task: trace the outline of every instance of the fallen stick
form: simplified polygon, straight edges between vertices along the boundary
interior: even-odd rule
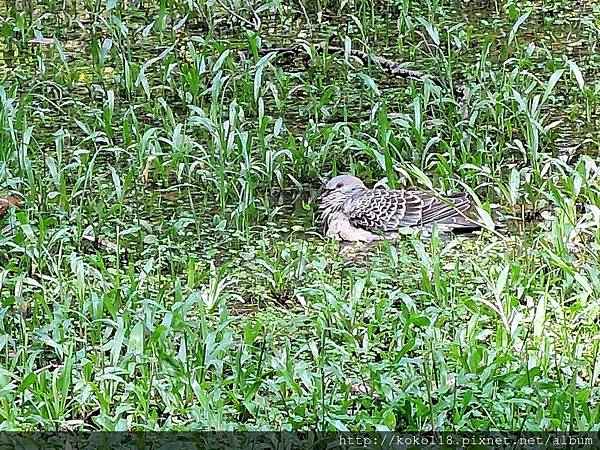
[[[438,79],[423,72],[416,70],[412,70],[404,68],[401,63],[382,57],[374,55],[370,55],[364,51],[353,49],[349,49],[349,55],[356,57],[364,64],[368,64],[370,59],[374,61],[386,72],[393,76],[404,78],[410,78],[420,80],[427,78],[436,81]],[[345,52],[345,48],[334,46],[329,46],[327,47],[322,43],[316,47],[318,52],[323,52],[325,48],[332,52],[341,53]]]
[[[357,58],[365,65],[371,60],[375,61],[383,70],[391,75],[403,78],[411,78],[421,80],[425,78],[436,80],[436,78],[432,77],[425,73],[417,70],[412,70],[402,67],[402,64],[392,60],[374,55],[370,55],[366,52],[354,49],[350,49],[348,54]],[[262,48],[258,50],[258,55],[264,55],[270,53],[285,53],[300,54],[305,47],[299,46],[294,47]],[[329,46],[324,43],[319,43],[315,48],[318,53],[324,53],[326,50],[333,53],[343,53],[347,51],[343,47],[333,46]]]
[[[385,72],[394,77],[413,79],[422,81],[427,79],[435,83],[438,87],[443,87],[439,78],[418,70],[406,69],[402,63],[362,51],[363,50],[349,49],[348,54],[356,58],[366,65],[373,60]],[[470,89],[464,85],[456,85],[454,88],[454,93],[458,98],[459,109],[464,120],[468,117],[467,104],[470,98]],[[258,54],[262,56],[271,53],[290,53],[297,55],[303,52],[304,48],[303,46],[289,47],[263,48],[258,50]],[[346,49],[342,47],[328,45],[325,43],[320,43],[315,46],[316,52],[321,53],[328,51],[334,53],[346,53]],[[243,52],[246,56],[249,52]]]

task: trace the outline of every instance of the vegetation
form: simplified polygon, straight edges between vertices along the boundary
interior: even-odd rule
[[[7,430],[51,429],[98,430],[274,429],[371,430],[600,430],[600,210],[599,127],[600,7],[593,2],[551,1],[366,0],[276,1],[184,0],[39,0],[35,2],[7,0],[0,5],[0,197],[12,196],[0,221],[0,428]],[[389,187],[470,193],[481,221],[504,227],[463,237],[407,235],[392,244],[345,246],[323,239],[316,216],[315,191],[330,175],[352,172],[372,184],[385,177]],[[363,65],[350,54],[350,48],[396,60],[432,76],[423,80],[393,78],[372,61]],[[264,52],[268,48],[301,45],[300,54]],[[465,85],[472,93],[464,106],[453,88]],[[348,50],[343,53],[317,48],[323,41]]]

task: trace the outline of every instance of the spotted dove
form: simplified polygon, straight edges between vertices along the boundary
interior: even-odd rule
[[[364,241],[368,242],[395,238],[399,229],[406,227],[422,227],[428,229],[436,222],[442,231],[454,229],[470,230],[479,229],[480,225],[465,216],[464,212],[470,208],[470,202],[465,194],[461,194],[440,198],[418,191],[410,190],[368,189],[359,178],[348,175],[340,175],[330,180],[326,185],[319,207],[320,215],[325,225],[327,235],[337,237],[345,241]]]

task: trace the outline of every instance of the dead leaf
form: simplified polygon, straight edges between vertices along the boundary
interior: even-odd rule
[[[143,184],[147,184],[150,180],[151,175],[150,172],[152,168],[152,162],[156,159],[156,155],[150,155],[147,160],[145,166],[145,167],[141,175],[141,181]]]
[[[179,198],[179,193],[175,191],[170,191],[172,192],[166,192],[162,194],[163,199],[164,199],[170,202],[176,202]]]
[[[88,241],[93,243],[94,245],[103,247],[117,252],[118,248],[117,244],[107,240],[98,238],[85,234],[81,236],[83,237],[82,238]]]
[[[0,198],[0,218],[7,214],[8,211],[11,206],[16,207],[18,207],[21,203],[19,199],[13,196],[9,195],[2,198]]]
[[[28,43],[38,45],[53,45],[54,43],[54,38],[36,38],[28,40]]]

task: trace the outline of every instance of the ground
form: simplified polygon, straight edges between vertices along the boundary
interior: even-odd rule
[[[44,0],[33,2],[10,0],[0,5],[0,197],[6,198],[0,218],[0,425],[2,430],[59,429],[88,430],[286,429],[359,430],[600,430],[600,263],[599,74],[600,8],[592,2],[436,1],[207,2],[203,0],[126,1]],[[407,233],[391,243],[349,246],[324,238],[316,213],[316,191],[330,175],[353,172],[370,185],[382,180],[388,186],[446,193],[467,192],[474,202],[474,216],[494,230],[456,237]],[[378,66],[376,57],[385,57],[430,75],[420,80],[394,77]],[[298,53],[268,53],[266,48],[300,46]],[[371,61],[355,59],[350,49],[369,52]],[[347,51],[329,53],[324,40]],[[470,99],[460,97],[460,85],[469,89]]]

